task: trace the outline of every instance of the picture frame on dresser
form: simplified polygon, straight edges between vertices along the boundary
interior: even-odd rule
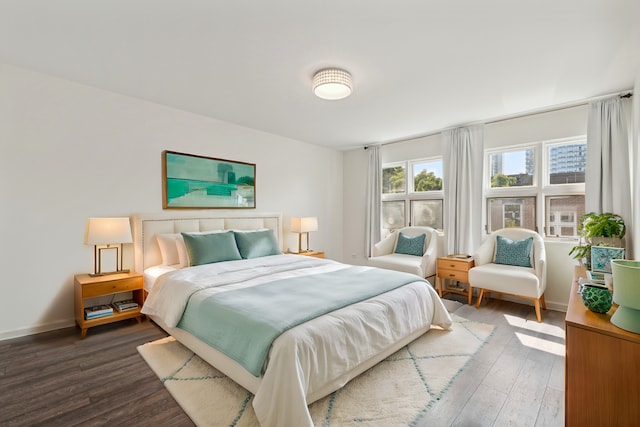
[[[162,165],[163,209],[256,209],[256,164],[165,150],[162,154]]]

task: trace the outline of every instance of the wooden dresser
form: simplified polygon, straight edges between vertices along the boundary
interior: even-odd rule
[[[590,311],[583,304],[578,291],[577,279],[585,276],[584,268],[576,267],[565,321],[566,343],[565,374],[565,426],[625,426],[640,425],[640,335],[623,330],[610,323],[610,317],[615,311],[615,306],[606,314],[598,314]]]

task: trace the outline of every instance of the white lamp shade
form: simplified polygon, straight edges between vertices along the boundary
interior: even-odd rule
[[[317,72],[313,78],[313,93],[320,98],[330,100],[338,100],[349,96],[353,90],[353,83],[351,74],[346,71],[339,69],[325,69]]]
[[[317,217],[291,217],[291,232],[304,233],[318,230],[318,222]]]
[[[89,218],[86,223],[84,243],[88,245],[102,245],[113,244],[132,243],[132,236],[129,218]]]

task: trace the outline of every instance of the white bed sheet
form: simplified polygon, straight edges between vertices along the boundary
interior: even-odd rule
[[[452,320],[433,288],[422,282],[415,282],[405,286],[314,319],[287,331],[275,340],[270,351],[267,369],[261,378],[254,378],[237,364],[216,362],[226,358],[209,351],[207,360],[230,377],[254,393],[253,405],[261,426],[313,426],[307,405],[341,387],[352,378],[428,330],[433,323],[448,329]],[[214,264],[183,269],[159,277],[143,308],[143,313],[150,315],[179,340],[183,331],[175,329],[190,294],[203,289],[212,292],[243,286],[253,286],[272,280],[304,274],[314,274],[350,267],[333,261],[293,255],[280,255],[255,259]],[[188,346],[193,350],[203,343],[196,339]]]
[[[169,266],[163,265],[159,265],[155,266],[145,269],[143,273],[144,285],[144,289],[148,292],[150,292],[154,285],[157,279],[163,274],[177,270],[182,267],[178,264]]]

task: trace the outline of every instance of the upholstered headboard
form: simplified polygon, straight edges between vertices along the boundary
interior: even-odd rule
[[[254,213],[231,215],[227,212],[223,213],[205,211],[176,211],[151,214],[137,214],[133,216],[134,246],[134,263],[135,271],[142,272],[149,267],[161,264],[162,260],[159,247],[155,236],[159,234],[233,229],[238,230],[248,230],[265,228],[273,230],[282,250],[282,215],[278,213]]]

